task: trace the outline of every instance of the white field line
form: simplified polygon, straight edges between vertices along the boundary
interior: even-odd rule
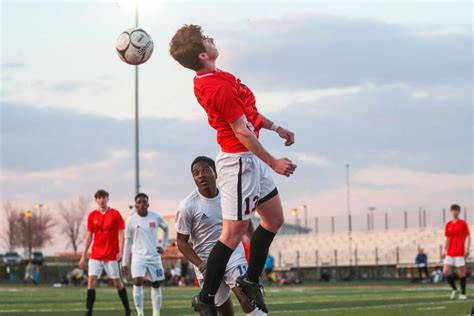
[[[391,308],[401,308],[409,306],[414,306],[435,305],[453,303],[454,305],[454,302],[450,300],[446,300],[446,301],[410,303],[396,304],[372,305],[368,306],[344,307],[326,308],[320,308],[300,310],[280,310],[270,312],[273,314],[301,313],[314,312],[327,312],[363,310],[368,309]],[[46,309],[24,310],[19,311],[17,310],[0,310],[0,313],[22,313],[45,312],[56,312],[79,311],[84,311],[84,308],[68,308],[66,309]],[[94,310],[105,311],[118,310],[122,310],[118,308],[96,308]],[[181,316],[193,316],[197,314],[184,314]],[[462,302],[474,302],[474,300],[470,299]],[[182,306],[178,307],[172,307],[175,308],[182,308]]]

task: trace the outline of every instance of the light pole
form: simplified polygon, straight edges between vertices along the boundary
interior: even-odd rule
[[[352,267],[352,223],[351,214],[350,193],[350,184],[349,177],[350,165],[346,163],[346,175],[347,195],[347,203],[348,221],[348,225],[349,245],[349,262],[351,269]],[[351,270],[351,274],[352,276],[352,272]]]
[[[298,232],[299,234],[300,232],[300,227],[298,215],[298,210],[297,208],[293,208],[291,211],[291,213],[295,215],[295,225],[297,226]]]
[[[300,204],[298,207],[298,211],[303,211],[304,213],[304,227],[307,228],[308,228],[308,222],[307,209],[307,205],[305,204]]]
[[[28,258],[31,259],[32,251],[32,237],[31,224],[31,220],[32,212],[28,210],[28,211],[25,212],[25,217],[27,218],[28,224]]]
[[[140,190],[139,155],[139,67],[137,64],[135,67],[135,193],[138,194]],[[138,0],[135,0],[135,27],[138,28],[139,22],[139,9]]]
[[[368,207],[368,209],[370,213],[370,230],[374,231],[374,212],[376,209],[376,207],[372,206],[370,207]]]

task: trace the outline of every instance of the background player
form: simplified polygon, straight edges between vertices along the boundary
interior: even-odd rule
[[[467,299],[466,295],[466,270],[465,257],[469,257],[469,250],[471,241],[469,229],[467,223],[463,220],[459,218],[460,212],[460,206],[454,203],[451,207],[452,220],[447,223],[445,229],[446,242],[445,243],[445,258],[443,264],[443,273],[446,277],[448,282],[453,290],[451,295],[451,299],[457,298],[463,300]],[[451,272],[451,267],[456,267],[457,274],[460,279],[461,293],[458,297],[459,293],[456,286],[454,278]]]
[[[170,44],[170,55],[183,66],[197,72],[194,81],[194,92],[197,99],[208,115],[208,122],[217,132],[217,141],[222,149],[216,161],[223,216],[223,228],[221,236],[208,257],[208,269],[203,287],[199,295],[193,298],[193,306],[203,315],[216,315],[214,297],[225,273],[227,263],[233,251],[240,243],[247,229],[248,223],[256,209],[261,219],[260,226],[256,229],[251,242],[249,265],[246,275],[238,278],[237,284],[262,311],[268,312],[260,288],[259,280],[271,244],[275,235],[283,223],[283,210],[276,186],[270,174],[269,166],[278,173],[289,177],[295,171],[296,165],[286,158],[276,159],[259,143],[258,136],[261,128],[272,130],[285,140],[287,146],[294,144],[294,134],[272,122],[258,112],[252,91],[231,74],[217,69],[216,62],[219,54],[212,38],[203,36],[200,25],[184,25],[173,37]]]
[[[167,246],[169,233],[167,224],[159,214],[148,211],[149,205],[149,199],[147,195],[143,193],[138,193],[135,198],[135,205],[137,212],[127,219],[125,234],[125,245],[123,269],[124,276],[128,275],[128,270],[130,255],[130,251],[132,255],[131,266],[131,274],[134,282],[133,289],[133,298],[138,316],[144,316],[144,303],[143,285],[145,275],[148,275],[151,282],[151,297],[153,312],[153,316],[160,316],[160,312],[162,300],[162,293],[160,285],[164,279],[164,271],[160,254],[163,253]],[[158,244],[158,226],[164,231],[161,248]]]
[[[216,174],[214,161],[207,157],[199,156],[191,163],[191,171],[197,188],[184,200],[180,203],[176,217],[177,243],[179,249],[194,265],[197,278],[202,286],[206,269],[206,261],[222,230],[222,214],[219,191],[216,186]],[[238,244],[227,264],[224,278],[215,296],[215,303],[220,315],[230,316],[234,314],[231,299],[231,290],[235,293],[244,312],[248,315],[267,315],[252,304],[246,295],[235,286],[236,278],[244,273],[247,269],[247,262],[242,244]],[[190,235],[193,241],[193,247],[188,243]]]
[[[87,228],[84,251],[80,260],[79,265],[81,269],[83,268],[91,242],[93,241],[91,254],[88,265],[88,274],[86,308],[86,315],[91,316],[96,295],[95,290],[98,276],[99,278],[104,270],[117,289],[120,298],[125,309],[125,315],[131,315],[126,289],[120,277],[120,268],[119,263],[122,258],[124,237],[123,231],[125,226],[122,216],[118,211],[112,208],[108,207],[109,193],[104,190],[98,190],[95,194],[95,198],[98,208],[90,213],[88,217]]]

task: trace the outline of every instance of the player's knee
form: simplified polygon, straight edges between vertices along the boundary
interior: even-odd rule
[[[88,289],[95,289],[96,287],[97,280],[96,277],[89,277],[88,280]]]
[[[228,247],[232,249],[235,249],[241,241],[243,236],[235,235],[224,235],[219,238],[220,241]]]
[[[120,290],[124,287],[121,280],[119,279],[114,279],[113,282],[114,286],[119,290]]]
[[[157,282],[152,282],[151,285],[153,288],[159,288],[161,284],[161,282],[159,281],[155,281]]]
[[[142,278],[138,278],[134,279],[134,285],[137,286],[143,286],[143,282],[144,283]]]

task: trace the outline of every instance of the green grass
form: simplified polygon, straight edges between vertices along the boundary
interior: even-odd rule
[[[407,285],[399,283],[378,283],[336,283],[314,286],[292,286],[280,287],[274,286],[266,288],[266,299],[272,315],[292,316],[321,315],[349,315],[353,316],[396,315],[404,316],[415,315],[468,315],[474,302],[470,299],[466,301],[449,301],[450,289],[445,285]],[[61,315],[68,316],[83,315],[85,300],[85,288],[77,288],[28,287],[18,286],[14,287],[0,286],[0,315],[5,316],[35,315],[44,316],[57,316]],[[161,315],[165,316],[170,315],[190,316],[195,315],[190,308],[190,299],[199,289],[191,287],[185,288],[174,288],[166,287],[163,292],[164,298]],[[119,300],[115,290],[111,288],[98,288],[94,315],[112,316],[123,315]],[[146,306],[151,307],[149,289],[145,290]],[[237,315],[243,315],[237,305],[234,298],[234,305]],[[129,299],[132,304],[131,288],[128,289]],[[145,315],[151,315],[151,310],[147,309]],[[467,292],[474,290],[473,286]]]

